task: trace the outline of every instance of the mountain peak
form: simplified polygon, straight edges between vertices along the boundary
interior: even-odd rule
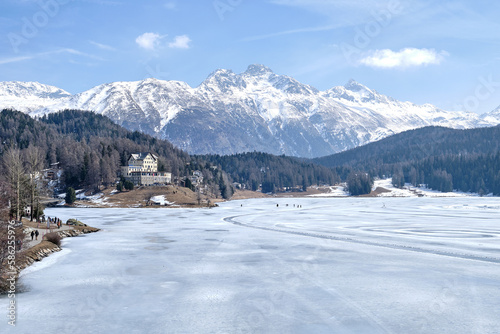
[[[344,88],[351,91],[356,92],[363,90],[369,90],[367,87],[361,84],[353,79],[350,79],[344,86]]]
[[[144,79],[141,81],[144,83],[156,83],[160,82],[160,80],[153,77],[148,78]]]
[[[208,79],[213,78],[211,77],[223,76],[227,76],[234,73],[232,72],[234,71],[227,69],[218,69],[209,74]]]
[[[274,72],[269,68],[263,65],[259,64],[252,64],[251,66],[250,64],[245,72],[245,74],[257,76],[257,75],[270,74]]]

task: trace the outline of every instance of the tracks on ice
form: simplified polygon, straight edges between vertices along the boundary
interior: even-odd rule
[[[258,215],[261,213],[256,213],[252,214],[247,214],[231,216],[223,218],[223,221],[239,226],[256,229],[289,234],[315,238],[346,242],[371,246],[388,248],[392,249],[408,251],[420,253],[436,255],[462,259],[486,262],[491,263],[500,263],[500,258],[482,256],[471,254],[458,253],[432,249],[428,249],[415,246],[385,243],[380,243],[372,241],[355,239],[355,238],[340,236],[301,231],[295,231],[273,227],[257,226],[237,221],[236,219],[240,217]]]

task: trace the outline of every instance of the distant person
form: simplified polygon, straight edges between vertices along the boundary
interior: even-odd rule
[[[38,240],[39,232],[37,229],[35,232],[35,240]]]
[[[31,240],[33,241],[35,235],[35,231],[31,231]]]

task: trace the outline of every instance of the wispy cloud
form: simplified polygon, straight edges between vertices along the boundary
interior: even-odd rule
[[[120,1],[104,0],[80,0],[83,2],[92,3],[100,5],[103,5],[116,6],[124,4]]]
[[[282,5],[300,7],[304,7],[308,8],[315,9],[336,8],[342,7],[357,8],[364,8],[376,6],[379,7],[385,5],[384,1],[376,0],[365,0],[361,1],[343,0],[337,0],[333,1],[329,0],[271,0],[270,2],[278,5]]]
[[[75,55],[81,56],[92,59],[102,61],[106,60],[102,58],[91,54],[85,53],[74,49],[68,48],[64,48],[66,49],[61,49],[51,53],[67,53]]]
[[[35,58],[32,56],[18,56],[20,57],[15,57],[0,59],[0,65],[6,64],[19,62],[22,61],[29,60]]]
[[[361,59],[359,63],[370,67],[387,69],[396,68],[405,68],[440,64],[448,54],[446,51],[437,52],[433,49],[406,48],[396,52],[389,49],[385,49],[372,51],[369,55]]]
[[[311,27],[301,28],[288,30],[262,35],[253,36],[249,37],[243,39],[243,41],[253,41],[266,39],[276,37],[287,35],[303,33],[326,31],[333,30],[339,27],[338,25],[327,25],[329,26]]]
[[[162,36],[157,33],[147,32],[137,37],[135,41],[142,48],[148,50],[154,51],[159,45],[161,40],[164,36]]]
[[[0,59],[0,65],[25,61],[45,57],[50,55],[63,54],[69,54],[81,56],[83,57],[101,61],[105,60],[97,56],[79,51],[74,49],[68,48],[65,48],[56,50],[44,52],[33,54],[22,56],[8,58]]]
[[[369,0],[358,1],[348,0],[334,0],[336,1],[328,0],[270,0],[270,3],[277,5],[300,8],[326,16],[333,17],[337,19],[346,19],[352,23],[350,24],[356,24],[353,20],[354,18],[359,19],[365,18],[370,12],[385,8],[386,8],[391,1]]]
[[[89,43],[103,50],[110,51],[116,51],[117,49],[111,46],[104,44],[93,41],[89,41]]]
[[[182,36],[177,36],[175,37],[173,42],[169,43],[169,47],[172,48],[186,49],[190,48],[190,44],[191,40],[187,35],[180,35]]]

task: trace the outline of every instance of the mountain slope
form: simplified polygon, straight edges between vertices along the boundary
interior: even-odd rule
[[[403,131],[433,125],[455,128],[468,128],[500,124],[500,113],[490,113],[483,117],[473,113],[444,111],[429,104],[419,106],[409,102],[401,102],[378,93],[352,80],[344,86],[335,87],[326,91],[319,91],[288,76],[275,74],[267,67],[260,65],[250,65],[244,73],[236,74],[229,70],[216,70],[195,89],[180,81],[164,81],[151,79],[135,82],[117,82],[98,86],[87,91],[73,96],[64,95],[39,103],[33,103],[30,109],[25,102],[20,110],[36,115],[66,109],[77,109],[90,110],[107,116],[117,123],[131,130],[138,130],[170,141],[180,148],[194,154],[227,154],[254,151],[305,157],[315,157],[328,155],[378,140]],[[5,106],[3,97],[0,101],[0,108]],[[16,107],[10,103],[8,107]]]
[[[495,154],[500,152],[500,126],[462,130],[439,127],[427,127],[403,132],[366,145],[332,155],[313,159],[312,162],[331,168],[345,166],[359,170],[370,171],[373,175],[384,174],[391,174],[394,165],[407,163],[431,157],[450,156],[468,156],[482,154]]]
[[[384,177],[392,177],[393,184],[400,187],[410,182],[414,186],[425,184],[432,189],[448,192],[454,189],[466,192],[500,195],[500,125],[496,127],[460,130],[438,127],[430,127],[404,132],[367,145],[326,157],[311,160],[328,167],[334,167],[343,179],[352,169],[367,172],[373,176]]]

